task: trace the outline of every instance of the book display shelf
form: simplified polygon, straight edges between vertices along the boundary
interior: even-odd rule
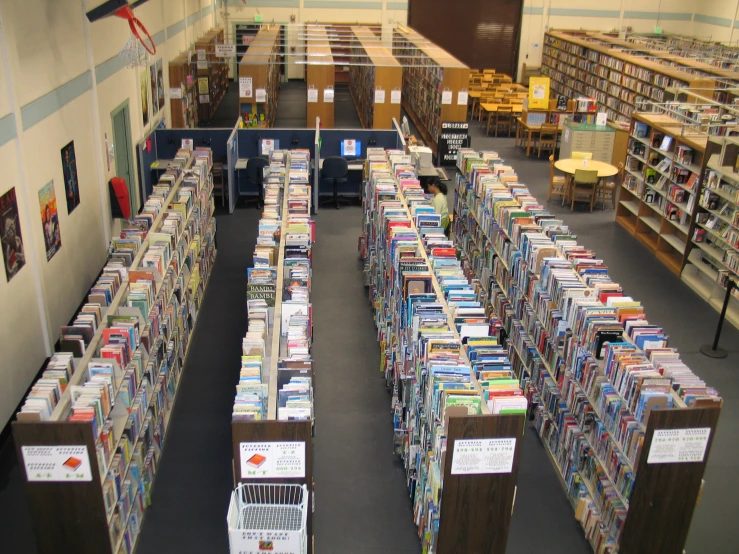
[[[477,286],[469,283],[456,257],[453,242],[445,237],[440,218],[423,194],[410,157],[403,152],[369,148],[363,202],[362,256],[380,343],[381,368],[392,391],[392,409],[394,413],[394,449],[404,463],[416,523],[424,552],[504,552],[515,498],[515,486],[526,407],[526,400],[503,348],[495,335],[498,324],[487,320],[478,300]]]
[[[222,101],[228,89],[229,83],[228,75],[230,58],[216,56],[216,45],[224,43],[224,30],[220,28],[214,28],[207,32],[195,42],[194,48],[197,71],[199,115],[200,121],[207,121],[211,119]]]
[[[393,29],[393,53],[403,66],[403,107],[419,131],[423,139],[436,155],[443,122],[467,122],[467,94],[469,83],[469,68],[444,50],[435,45],[412,29],[400,26]]]
[[[172,128],[197,128],[199,121],[198,99],[197,92],[197,66],[191,51],[184,51],[169,62],[169,93],[172,123]]]
[[[306,82],[308,91],[307,106],[307,122],[315,122],[318,116],[324,128],[334,128],[334,100],[335,70],[332,53],[325,27],[321,25],[309,25],[305,27],[308,38],[307,43],[307,57]]]
[[[268,25],[262,27],[238,65],[239,89],[239,115],[242,119],[246,127],[268,128],[273,126],[276,115],[280,86],[281,70],[279,60],[281,53],[281,29],[279,25]]]
[[[351,50],[354,43],[354,35],[351,28],[357,23],[333,23],[324,25],[327,32],[331,37],[331,48],[335,63],[335,71],[334,75],[335,83],[344,83],[348,84],[350,80],[350,69],[349,62],[351,55]],[[379,38],[382,34],[382,26],[378,25],[367,24],[362,26],[369,30]]]
[[[735,137],[711,137],[708,143],[701,191],[698,197],[694,226],[688,246],[687,260],[681,278],[700,296],[720,312],[725,298],[727,281],[739,282],[739,177],[737,159],[739,155],[739,139]],[[734,326],[739,328],[739,295],[734,287],[727,309],[726,317]]]
[[[465,266],[469,268],[483,289],[489,316],[500,320],[508,338],[508,352],[517,377],[526,389],[536,429],[595,553],[682,554],[702,480],[722,401],[715,390],[706,386],[680,360],[677,350],[668,347],[664,329],[647,323],[643,306],[609,278],[605,264],[591,251],[579,246],[566,224],[538,203],[510,166],[505,166],[494,152],[458,151],[458,182],[454,224]]]
[[[400,120],[401,103],[402,69],[399,63],[371,30],[365,27],[351,27],[354,38],[351,50],[350,91],[364,129],[393,129],[393,119]]]
[[[608,119],[624,128],[628,128],[632,113],[639,102],[646,100],[665,101],[665,90],[674,87],[685,87],[707,89],[716,87],[715,78],[706,78],[638,56],[624,52],[613,45],[589,38],[586,34],[580,35],[554,31],[545,33],[542,61],[542,72],[552,79],[551,87],[554,92],[571,98],[580,94],[595,98],[602,110],[607,112]]]
[[[74,324],[84,336],[86,326],[94,333],[89,340],[68,335],[67,340],[85,341],[84,355],[78,359],[63,353],[55,354],[29,395],[12,426],[39,553],[76,552],[94,554],[133,552],[153,489],[182,373],[186,368],[190,342],[216,253],[211,150],[198,148],[194,151],[180,150],[136,218],[124,224],[120,237],[111,242],[109,260]]]
[[[701,176],[707,160],[705,155],[707,136],[695,132],[684,134],[684,125],[669,114],[638,112],[633,114],[622,184],[616,214],[616,221],[637,238],[676,274],[680,275],[688,255],[688,245],[700,190]]]
[[[270,164],[264,170],[264,210],[260,224],[252,267],[247,269],[247,294],[248,330],[242,342],[241,368],[232,415],[233,463],[234,483],[303,485],[308,493],[307,537],[312,537],[313,476],[312,469],[313,391],[314,376],[311,354],[312,332],[312,306],[310,297],[312,246],[316,227],[310,217],[311,189],[309,182],[310,154],[308,150],[278,151],[270,153]],[[247,551],[235,535],[230,536],[232,552]],[[279,495],[280,487],[269,487],[266,493]],[[312,552],[312,541],[308,540],[308,553]]]

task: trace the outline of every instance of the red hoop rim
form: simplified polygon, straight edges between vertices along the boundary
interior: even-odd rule
[[[130,6],[124,6],[116,11],[114,15],[117,17],[128,20],[129,26],[132,33],[144,47],[149,54],[156,55],[156,46],[150,34],[142,22],[137,18],[135,16]],[[150,45],[140,36],[139,30],[143,32]]]

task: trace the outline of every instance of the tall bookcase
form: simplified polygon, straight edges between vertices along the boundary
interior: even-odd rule
[[[228,75],[229,69],[229,58],[216,57],[216,44],[224,44],[224,30],[220,28],[214,28],[207,32],[195,42],[194,48],[197,72],[198,90],[199,117],[200,121],[206,122],[212,118],[224,97],[229,85]]]
[[[735,137],[710,137],[704,159],[702,187],[696,208],[695,223],[688,246],[686,263],[682,273],[682,280],[720,313],[724,301],[728,279],[739,284],[739,174],[737,170],[737,157],[739,153],[739,140]],[[739,329],[739,292],[734,288],[727,309],[726,318]]]
[[[690,239],[698,199],[701,192],[700,181],[707,160],[705,156],[707,137],[693,133],[684,136],[681,123],[669,115],[637,112],[633,114],[622,184],[616,214],[616,221],[635,236],[663,262],[673,272],[680,275],[688,256]]]
[[[393,53],[403,65],[403,107],[409,115],[418,129],[423,139],[436,155],[443,122],[467,122],[467,99],[466,94],[469,84],[469,68],[444,50],[434,45],[418,33],[407,27],[396,27],[393,31]]]
[[[307,282],[308,302],[310,306],[310,266],[302,277],[294,277],[289,264],[297,244],[307,241],[307,251],[302,252],[310,261],[314,229],[310,216],[311,188],[309,182],[309,157],[305,156],[300,163],[295,163],[292,152],[278,151],[271,154],[270,164],[265,171],[265,208],[259,228],[262,238],[270,236],[274,244],[262,241],[254,252],[269,250],[272,258],[268,265],[254,266],[254,270],[275,271],[273,294],[274,304],[267,309],[266,320],[258,319],[249,307],[249,329],[242,345],[242,364],[232,419],[233,469],[235,484],[243,483],[265,485],[299,485],[307,487],[307,553],[313,553],[313,462],[312,451],[313,417],[305,418],[281,414],[289,399],[282,394],[285,384],[291,384],[294,377],[311,379],[310,399],[312,404],[314,376],[310,347],[312,328],[309,315],[307,352],[294,354],[288,344],[288,335],[294,342],[301,337],[293,334],[293,321],[283,314],[292,295],[290,288],[298,281]],[[253,405],[255,387],[267,392],[259,401],[259,409],[249,415],[239,409],[243,397],[244,403]],[[259,353],[253,350],[254,343],[250,336],[256,325],[253,321],[264,322],[264,344],[259,346]],[[266,459],[255,463],[251,458],[257,452],[271,456],[267,451],[273,445],[282,449],[282,454],[273,453],[279,460],[262,466]],[[258,358],[261,366],[258,380],[246,380],[245,360],[253,361]],[[281,494],[273,489],[264,494]],[[242,385],[250,388],[248,393],[242,390]],[[250,292],[247,286],[247,307]],[[303,177],[296,178],[299,170]]]
[[[641,100],[664,101],[666,90],[672,87],[688,87],[698,89],[711,89],[716,87],[715,79],[702,77],[643,57],[625,53],[618,49],[587,36],[555,31],[545,33],[542,60],[542,73],[552,79],[551,87],[554,92],[572,98],[580,94],[595,98],[602,109],[607,112],[609,120],[627,129],[633,111]]]
[[[312,89],[317,92],[308,92],[307,111],[307,121],[309,125],[315,125],[316,117],[320,117],[322,128],[334,128],[334,105],[335,69],[332,52],[324,25],[306,25],[306,33],[308,37],[306,82],[308,90]],[[330,88],[332,92],[327,93]]]
[[[400,120],[401,103],[393,95],[394,90],[396,95],[401,91],[402,81],[402,69],[399,63],[371,30],[365,27],[351,27],[354,38],[351,50],[351,59],[353,64],[350,68],[350,91],[363,128],[374,129],[392,129],[392,119]]]
[[[242,117],[247,127],[272,127],[276,116],[280,85],[280,72],[279,58],[281,50],[281,29],[279,25],[270,25],[262,27],[239,64],[239,117]]]
[[[336,84],[348,84],[350,81],[350,66],[351,50],[354,43],[354,35],[351,28],[358,23],[331,23],[324,26],[326,30],[332,37],[331,44],[331,48],[335,63],[335,70],[334,79]],[[367,24],[362,25],[378,37],[382,36],[382,26],[375,24]]]
[[[467,392],[469,398],[479,396],[481,413],[476,413],[472,406],[455,405],[447,398],[454,395],[453,384],[439,385],[438,392],[430,393],[432,377],[422,378],[421,374],[435,375],[431,362],[418,353],[419,333],[411,330],[405,313],[411,294],[425,296],[442,310],[433,331],[424,323],[419,326],[428,330],[428,345],[439,331],[450,353],[463,344],[460,334],[468,331],[455,318],[439,279],[431,268],[442,253],[422,241],[416,216],[425,209],[410,181],[414,181],[411,159],[403,152],[368,149],[367,179],[363,196],[364,216],[365,265],[380,344],[382,366],[392,387],[395,418],[395,448],[404,463],[423,551],[446,552],[482,552],[502,554],[505,550],[515,496],[515,482],[520,460],[520,446],[524,422],[524,413],[492,414],[485,388],[491,383],[477,381],[479,367],[470,372]],[[510,465],[496,469],[489,466],[485,449],[504,443],[506,451],[495,456],[498,460],[507,459]],[[501,359],[507,356],[485,325],[485,345]],[[425,292],[411,292],[409,282],[423,275]],[[390,257],[413,260],[414,269],[397,267]],[[468,369],[474,367],[462,346],[458,362]],[[475,350],[474,339],[470,338],[466,346]],[[395,171],[400,173],[404,189],[395,177]],[[451,355],[448,363],[451,368],[456,363]],[[425,227],[425,231],[435,231],[434,227]]]
[[[644,347],[665,350],[655,355],[641,350],[635,330],[626,331],[624,320],[644,313],[639,303],[626,296],[622,305],[618,299],[628,293],[609,279],[603,262],[583,263],[596,257],[593,252],[577,246],[563,221],[543,209],[510,167],[494,154],[463,149],[458,152],[459,175],[454,223],[463,259],[481,284],[491,312],[501,318],[507,335],[511,362],[528,389],[534,409],[535,426],[594,553],[682,554],[723,401],[705,386],[693,398],[680,384],[682,379],[664,370],[662,354],[669,355],[670,362],[693,376],[674,349],[666,349],[666,334],[660,329]],[[693,438],[701,436],[701,447],[689,455]],[[636,378],[640,384],[635,390],[622,386]],[[646,375],[657,379],[646,386]],[[651,371],[641,376],[633,371]]]
[[[78,552],[82,554],[129,554],[134,551],[142,521],[151,502],[151,496],[170,421],[200,307],[215,258],[215,226],[212,176],[212,152],[199,149],[206,164],[181,173],[162,202],[144,206],[144,214],[155,205],[161,206],[131,264],[127,276],[103,313],[104,319],[87,346],[84,356],[75,360],[74,371],[49,420],[21,410],[12,431],[22,471],[39,553]],[[136,322],[136,334],[130,338],[130,362],[121,366],[103,351],[118,340],[111,332],[119,321]],[[80,421],[77,416],[86,411],[82,398],[102,390],[90,421]],[[114,371],[102,389],[92,368],[112,363]],[[171,258],[161,266],[149,264],[162,251],[171,248]],[[140,282],[146,282],[150,295],[142,306]],[[191,154],[186,168],[194,162]]]
[[[185,51],[169,62],[169,80],[170,86],[169,93],[172,123],[172,128],[194,128],[198,126],[199,120],[197,89],[197,76],[198,70],[191,51]]]

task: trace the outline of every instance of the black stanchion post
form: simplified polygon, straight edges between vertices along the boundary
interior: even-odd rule
[[[727,351],[718,347],[721,332],[732,290],[737,286],[730,278],[727,282],[727,286],[724,300],[714,339],[713,344],[711,345],[704,345],[700,347],[700,352],[709,357],[714,358],[724,358],[728,355]]]

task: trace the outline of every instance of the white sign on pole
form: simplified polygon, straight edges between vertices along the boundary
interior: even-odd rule
[[[391,93],[391,104],[400,104],[401,102],[401,90],[397,89],[398,90],[392,90]]]
[[[216,44],[215,49],[215,55],[218,57],[235,57],[236,53],[236,48],[235,44]]]
[[[240,454],[241,478],[256,479],[279,478],[300,478],[305,477],[306,470],[305,447],[305,441],[295,441],[291,442],[241,442],[240,447]]]
[[[312,103],[317,103],[318,101],[318,90],[314,88],[311,88],[307,89],[307,102]]]
[[[86,445],[64,445],[62,446],[22,446],[23,461],[28,481],[79,482],[92,481],[92,474],[88,452]]]
[[[703,462],[705,455],[711,430],[710,428],[689,428],[689,429],[655,430],[653,436],[647,460],[647,464]]]
[[[326,88],[325,90],[324,88],[323,99],[324,103],[333,103],[334,101],[334,89],[332,88]]]
[[[374,102],[377,104],[383,104],[385,101],[385,90],[383,89],[375,89]]]
[[[252,85],[253,81],[251,77],[239,77],[239,94],[240,98],[252,98],[253,95],[252,90]]]
[[[455,440],[452,461],[451,473],[454,475],[508,473],[512,471],[516,442],[516,438],[503,438],[499,439],[491,439]]]
[[[267,100],[266,89],[261,88],[257,88],[256,91],[256,102],[266,102]]]

